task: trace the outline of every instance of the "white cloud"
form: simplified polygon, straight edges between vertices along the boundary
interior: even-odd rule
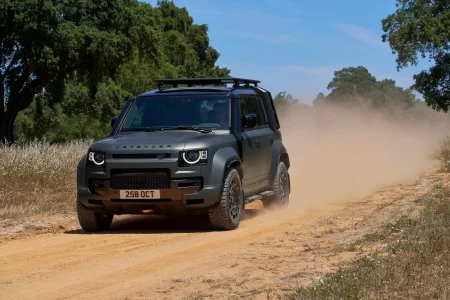
[[[354,38],[362,42],[379,46],[381,47],[386,45],[381,41],[381,36],[379,37],[369,31],[358,25],[354,24],[337,24],[340,29]]]

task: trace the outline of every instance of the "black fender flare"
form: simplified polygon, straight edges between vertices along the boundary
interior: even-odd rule
[[[225,147],[218,150],[214,155],[210,172],[211,184],[215,185],[219,185],[223,188],[225,174],[226,170],[230,167],[237,164],[241,165],[241,159],[236,149],[232,147]],[[242,171],[239,171],[241,176],[242,178]]]
[[[278,167],[279,162],[283,160],[285,163],[287,169],[291,168],[290,167],[290,162],[286,147],[281,143],[282,142],[278,140],[276,141],[275,141],[272,147],[272,160],[270,169],[269,174],[269,186],[272,187],[273,185],[274,178],[275,178]]]
[[[79,189],[87,186],[86,173],[86,164],[87,154],[86,153],[80,160],[77,166],[77,190]]]

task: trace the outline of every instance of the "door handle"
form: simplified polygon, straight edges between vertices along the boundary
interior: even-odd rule
[[[257,139],[255,141],[256,146],[259,148],[261,144],[260,145],[260,141],[261,140]]]
[[[273,144],[274,140],[274,137],[269,137],[269,140],[270,144]]]

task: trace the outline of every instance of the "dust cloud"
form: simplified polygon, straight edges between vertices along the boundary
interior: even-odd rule
[[[289,211],[308,208],[317,208],[325,204],[344,201],[352,201],[369,195],[380,188],[414,178],[424,171],[433,166],[436,151],[448,134],[450,128],[449,115],[442,113],[437,113],[428,108],[423,107],[406,112],[402,111],[387,113],[339,107],[327,107],[315,108],[301,106],[297,109],[281,113],[280,118],[283,141],[290,155],[291,165],[290,171],[292,190]]]

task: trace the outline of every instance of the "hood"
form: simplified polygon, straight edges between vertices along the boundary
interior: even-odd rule
[[[198,141],[203,143],[207,141],[211,143],[214,140],[219,139],[223,135],[201,133],[192,131],[169,131],[161,132],[136,132],[122,133],[116,136],[106,138],[95,143],[91,148],[98,151],[111,152],[137,150],[149,151],[151,150],[166,151],[175,150],[179,151],[184,149],[186,144],[190,142]]]

